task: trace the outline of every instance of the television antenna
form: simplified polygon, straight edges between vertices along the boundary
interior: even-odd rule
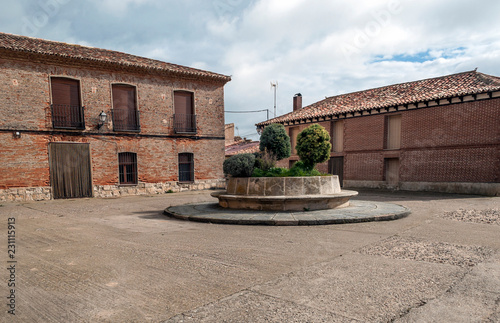
[[[271,89],[274,89],[274,117],[276,117],[276,98],[278,83],[278,81],[275,81],[273,84],[272,80],[270,83],[271,87]]]

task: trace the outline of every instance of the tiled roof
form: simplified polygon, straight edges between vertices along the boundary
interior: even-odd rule
[[[292,121],[305,120],[313,118],[324,117],[367,110],[394,107],[449,98],[496,91],[500,91],[500,78],[473,71],[417,81],[398,84],[372,89],[330,97],[312,104],[301,109],[257,124],[257,126],[263,126],[273,123],[283,123]]]
[[[225,155],[228,156],[245,153],[251,153],[260,152],[259,148],[260,142],[258,141],[240,141],[242,142],[237,142],[233,144],[229,145],[225,147]]]
[[[0,49],[12,51],[20,53],[37,54],[54,58],[63,58],[107,64],[121,67],[123,68],[132,67],[175,75],[182,75],[197,78],[209,78],[224,82],[230,81],[230,77],[224,75],[202,70],[169,63],[115,51],[52,41],[41,39],[4,33],[0,33]]]

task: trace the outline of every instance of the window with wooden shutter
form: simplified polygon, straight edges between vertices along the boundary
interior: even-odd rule
[[[193,154],[191,153],[180,153],[178,156],[179,179],[179,182],[193,182],[194,180],[194,161]]]
[[[182,91],[174,91],[174,108],[175,112],[174,117],[174,131],[177,133],[196,133],[196,117],[194,113],[194,100],[192,92]]]
[[[136,104],[136,87],[128,85],[114,84],[112,86],[113,108],[113,126],[115,131],[140,131],[139,120],[139,116]]]
[[[119,160],[119,181],[121,185],[133,185],[137,184],[137,154],[129,152],[124,152],[118,154]]]
[[[386,149],[400,149],[401,143],[401,115],[395,115],[393,116],[388,116],[386,120]]]
[[[343,151],[344,131],[344,122],[345,121],[341,120],[340,121],[336,121],[332,122],[332,129],[331,133],[332,133],[331,137],[332,141],[332,151],[335,152],[341,152]]]
[[[52,106],[51,104],[53,128],[85,129],[84,120],[83,107],[81,106],[80,91],[80,85],[78,80],[60,77],[51,77]]]

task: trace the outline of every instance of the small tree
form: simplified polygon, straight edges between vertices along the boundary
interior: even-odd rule
[[[287,134],[285,128],[282,124],[271,124],[265,128],[260,138],[260,145],[259,147],[261,152],[266,152],[274,156],[277,160],[281,160],[290,156],[291,151],[291,147],[290,138]]]
[[[223,166],[223,170],[225,174],[228,174],[234,177],[247,177],[251,176],[254,168],[255,160],[255,155],[248,153],[244,154],[239,154],[232,156],[224,161]]]
[[[331,148],[330,137],[325,128],[317,124],[313,124],[298,134],[296,149],[298,155],[306,168],[312,170],[317,163],[321,163],[329,160]]]

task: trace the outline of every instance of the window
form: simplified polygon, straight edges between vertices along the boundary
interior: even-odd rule
[[[139,120],[139,116],[136,104],[136,90],[135,86],[114,84],[112,87],[113,109],[113,126],[115,131],[140,131]]]
[[[185,91],[174,91],[174,108],[175,112],[174,117],[174,131],[177,133],[196,133],[196,117],[194,113],[194,106],[193,93]]]
[[[386,149],[400,149],[401,143],[401,115],[395,115],[393,116],[388,116],[386,119]]]
[[[191,153],[180,153],[178,157],[179,161],[179,182],[193,182],[194,180],[194,161],[193,154]]]
[[[136,153],[127,152],[123,152],[118,154],[119,160],[119,180],[120,184],[125,185],[133,185],[137,184],[137,157]]]
[[[80,98],[80,85],[78,80],[59,77],[52,77],[51,80],[52,102],[51,108],[52,112],[52,116],[53,128],[85,129],[83,109]]]
[[[331,133],[332,145],[332,151],[335,152],[341,152],[343,151],[344,129],[344,122],[345,121],[341,120],[340,121],[336,121],[332,122],[332,129]]]

